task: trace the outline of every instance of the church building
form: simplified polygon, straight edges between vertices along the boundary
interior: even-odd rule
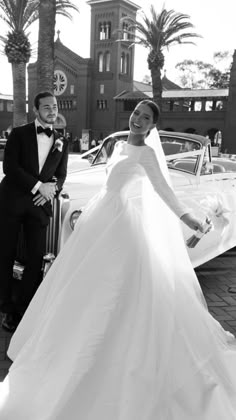
[[[87,2],[91,7],[91,15],[90,58],[83,58],[71,51],[61,42],[59,32],[55,45],[55,58],[54,91],[57,97],[59,108],[59,115],[56,125],[58,129],[63,129],[73,137],[88,134],[90,138],[101,139],[116,128],[116,103],[114,99],[119,93],[132,90],[133,82],[134,56],[134,48],[129,48],[129,42],[117,42],[118,34],[114,32],[119,28],[121,19],[127,15],[134,19],[139,7],[130,0],[91,0]],[[36,92],[36,64],[30,64],[28,68],[29,92],[29,113],[32,111],[33,99]]]
[[[86,2],[91,6],[90,39],[90,58],[83,58],[64,45],[59,30],[55,44],[54,92],[57,97],[59,112],[55,127],[64,134],[68,134],[71,140],[76,138],[85,140],[89,148],[92,139],[99,141],[112,132],[127,129],[130,114],[139,101],[146,98],[152,98],[152,85],[134,80],[134,61],[135,47],[131,46],[133,39],[128,37],[126,30],[126,23],[121,24],[124,17],[129,16],[135,20],[140,7],[130,0],[90,0]],[[207,136],[214,142],[216,137],[222,139],[222,150],[229,153],[236,153],[236,143],[235,139],[236,123],[234,116],[236,104],[236,51],[233,57],[229,89],[184,89],[169,80],[165,73],[162,79],[162,108],[161,129],[172,131],[195,133]],[[28,64],[28,118],[30,122],[34,117],[33,110],[33,98],[37,92],[36,73],[36,63]],[[10,122],[12,118],[12,100],[0,94],[0,108],[2,125],[1,130],[10,129]],[[121,33],[116,32],[121,27]]]

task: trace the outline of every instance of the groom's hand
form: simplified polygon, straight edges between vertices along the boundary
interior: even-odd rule
[[[45,204],[47,200],[39,193],[35,195],[33,199],[34,205],[39,206],[41,206]]]
[[[53,198],[56,192],[56,184],[53,182],[46,182],[41,184],[38,190],[42,197],[44,197],[46,201],[47,201]]]

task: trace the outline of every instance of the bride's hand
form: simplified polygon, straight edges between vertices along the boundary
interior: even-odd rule
[[[190,213],[185,213],[180,219],[190,228],[194,230],[198,230],[201,232],[206,233],[210,231],[212,227],[212,223],[210,219],[208,217],[203,223],[202,221],[198,219]],[[206,224],[206,221],[209,226],[210,227],[206,230],[205,222]]]

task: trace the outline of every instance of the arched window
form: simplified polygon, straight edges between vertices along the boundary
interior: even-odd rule
[[[124,40],[128,40],[128,32],[127,34],[128,28],[128,23],[124,22],[123,23],[122,29],[123,33],[123,38]]]
[[[124,51],[121,55],[120,70],[121,73],[124,74],[129,74],[129,61],[130,59],[129,54],[125,54]]]
[[[212,128],[208,129],[207,134],[208,138],[212,141],[211,142],[213,146],[215,142],[215,137],[217,132],[219,131],[218,129],[214,127],[215,128]]]
[[[101,100],[97,100],[97,109],[101,110],[105,110],[108,109],[107,102],[108,101],[103,99]]]
[[[106,52],[105,55],[105,71],[108,72],[110,71],[111,57],[111,56],[110,52]]]
[[[66,128],[67,124],[65,117],[59,113],[58,114],[57,118],[54,124],[54,128],[59,130],[64,129]]]
[[[134,34],[134,31],[133,26],[131,21],[124,21],[122,25],[122,36],[124,40],[132,40],[134,37],[133,32]],[[125,17],[124,14],[123,17]]]
[[[99,23],[99,38],[100,40],[104,40],[105,38],[105,28],[104,23]]]
[[[105,34],[105,39],[110,39],[111,37],[111,23],[109,22],[106,23]]]
[[[99,40],[111,39],[111,22],[100,22],[99,25]]]
[[[123,73],[124,73],[125,63],[125,55],[124,51],[121,55],[120,68],[120,72]]]
[[[98,55],[98,70],[99,72],[103,72],[104,64],[104,60],[103,53],[100,52]]]
[[[129,74],[129,58],[130,60],[129,54],[126,54],[125,67],[125,74]]]
[[[194,111],[201,111],[202,109],[202,102],[200,100],[196,100],[194,106]]]

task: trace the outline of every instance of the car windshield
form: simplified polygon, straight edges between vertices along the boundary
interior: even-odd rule
[[[184,138],[179,138],[174,136],[174,133],[172,136],[166,135],[161,135],[161,141],[164,152],[166,156],[174,154],[176,154],[194,151],[194,150],[198,150],[201,148],[201,144],[199,142],[192,140]]]
[[[128,133],[127,135],[115,136],[108,137],[103,143],[101,148],[96,156],[95,160],[93,161],[93,165],[103,164],[107,162],[107,161],[111,156],[113,152],[114,148],[115,145],[117,141],[127,141]]]
[[[179,170],[193,174],[197,173],[199,162],[199,155],[193,154],[190,153],[201,149],[202,145],[198,142],[190,139],[175,137],[174,133],[171,135],[161,135],[161,139],[162,145],[164,152],[167,157],[167,164],[169,169]],[[177,158],[170,159],[171,155],[177,155]]]
[[[178,137],[171,133],[170,135],[165,135],[161,134],[160,136],[164,152],[166,156],[178,154],[182,154],[193,151],[200,150],[202,146],[201,143],[191,139],[182,137]],[[118,141],[127,141],[128,134],[123,135],[113,135],[104,140],[101,148],[95,158],[92,165],[106,164],[108,160],[113,152],[115,143]],[[168,166],[173,169],[177,169],[186,171],[191,173],[195,173],[197,169],[198,161],[198,156],[190,157],[189,155],[187,160],[183,154],[183,158],[174,159],[168,162]]]

